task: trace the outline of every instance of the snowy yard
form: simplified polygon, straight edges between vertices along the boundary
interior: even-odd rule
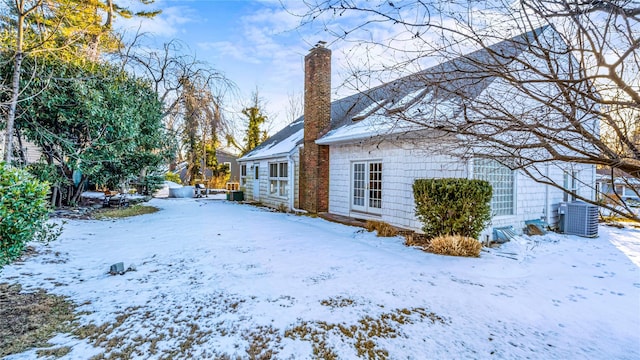
[[[461,258],[438,256],[403,246],[403,238],[379,238],[358,228],[331,223],[321,219],[270,212],[250,206],[207,199],[153,199],[150,204],[162,208],[158,213],[114,221],[69,221],[61,238],[48,246],[35,245],[39,254],[2,270],[0,282],[20,283],[27,289],[43,288],[53,293],[69,296],[83,313],[79,321],[86,335],[57,335],[51,343],[72,348],[67,359],[107,358],[120,354],[120,358],[245,358],[308,359],[313,358],[362,359],[459,359],[463,358],[548,359],[640,359],[640,230],[600,227],[600,238],[590,239],[555,234],[521,239],[482,253],[481,258]],[[121,261],[137,270],[114,276],[107,274],[111,264]],[[7,358],[34,359],[35,350]]]

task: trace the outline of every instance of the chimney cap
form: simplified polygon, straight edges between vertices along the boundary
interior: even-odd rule
[[[320,40],[316,43],[316,45],[311,49],[310,50],[310,51],[318,48],[325,48],[325,44],[328,42]]]

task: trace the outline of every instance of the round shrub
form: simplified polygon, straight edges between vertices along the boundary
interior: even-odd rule
[[[42,240],[47,234],[48,227],[46,223],[49,211],[49,202],[47,196],[49,185],[45,182],[38,181],[30,174],[23,170],[10,167],[0,162],[0,267],[9,263],[19,257],[24,249],[27,242],[33,239]]]
[[[181,184],[181,180],[180,175],[175,173],[169,172],[168,171],[165,175],[164,179],[168,181],[171,181],[178,184]]]
[[[492,188],[489,182],[483,180],[456,178],[447,178],[443,179],[416,179],[413,186],[416,209],[416,215],[423,224],[423,231],[428,238],[433,238],[445,235],[460,235],[473,238],[477,238],[491,218],[490,202],[492,195]]]

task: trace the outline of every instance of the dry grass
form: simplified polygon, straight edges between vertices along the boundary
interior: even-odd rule
[[[393,237],[398,235],[398,231],[396,228],[389,224],[381,221],[367,220],[365,224],[366,230],[370,232],[375,231],[377,232],[377,236],[382,237]]]
[[[456,235],[451,235],[449,236],[443,236],[437,237],[431,240],[427,250],[433,253],[444,255],[470,257],[479,257],[482,245],[477,239]]]
[[[412,324],[447,324],[446,320],[423,308],[404,308],[385,313],[363,317],[352,323],[331,323],[323,321],[302,321],[284,332],[271,326],[257,326],[242,332],[242,338],[247,342],[244,355],[219,353],[214,349],[209,349],[204,352],[200,349],[214,333],[223,336],[236,336],[241,330],[236,326],[226,327],[224,321],[209,329],[201,329],[199,325],[189,319],[176,320],[172,325],[167,318],[156,314],[144,307],[129,307],[119,312],[113,321],[102,324],[78,325],[72,304],[61,298],[43,293],[19,294],[20,285],[0,284],[0,356],[21,352],[29,348],[50,346],[45,342],[58,332],[66,332],[86,341],[100,350],[91,360],[144,358],[171,359],[206,358],[230,360],[235,359],[275,359],[284,348],[283,342],[286,338],[310,343],[313,352],[312,359],[339,359],[337,344],[348,344],[359,359],[388,359],[392,357],[379,340],[402,338],[407,336],[403,331],[404,326]],[[72,349],[66,346],[37,350],[38,357],[57,358],[67,356]],[[339,296],[322,301],[322,305],[336,309],[353,306],[354,300]],[[216,304],[220,311],[226,312],[236,308],[245,300],[231,299],[221,296]],[[20,332],[10,326],[20,325],[24,329],[30,329],[41,323],[48,331],[45,336],[37,331],[24,333],[20,336],[13,336]],[[145,336],[130,332],[132,324],[155,329],[150,335]],[[159,344],[170,339],[177,345],[168,348]],[[14,315],[19,313],[24,315],[24,321],[18,321]],[[54,320],[50,317],[57,314],[63,314]],[[7,298],[12,298],[9,304]]]
[[[0,287],[0,357],[21,352],[34,347],[44,347],[51,346],[46,342],[59,332],[69,332],[76,317],[74,313],[74,305],[63,297],[47,294],[44,290],[28,293],[20,293],[21,285],[2,283]],[[45,353],[53,355],[65,354],[69,349],[61,348],[51,350]]]
[[[123,218],[140,215],[152,213],[159,211],[159,209],[155,207],[143,205],[133,205],[133,206],[122,208],[107,209],[98,211],[93,214],[94,218],[99,220],[106,219]]]
[[[37,350],[36,353],[39,357],[50,357],[59,358],[64,356],[71,352],[71,348],[67,346],[63,346],[63,347],[54,348],[50,349],[45,349]]]
[[[425,234],[413,233],[408,233],[406,234],[405,235],[405,245],[408,246],[416,246],[422,248],[423,250],[428,249],[429,243],[430,245],[430,240]]]
[[[346,307],[353,306],[355,302],[352,299],[348,298],[340,297],[337,297],[333,298],[325,299],[321,301],[321,305],[326,306],[332,308],[341,308]]]
[[[311,343],[313,354],[312,359],[324,360],[340,359],[332,344],[351,344],[359,359],[382,360],[391,358],[389,352],[378,344],[377,340],[400,338],[407,336],[402,332],[402,326],[423,322],[430,320],[432,324],[447,324],[446,320],[432,312],[428,312],[423,308],[404,308],[381,314],[377,317],[367,316],[360,319],[354,324],[339,323],[335,324],[322,321],[314,322],[303,321],[298,325],[285,331],[285,337],[290,339],[307,341]]]

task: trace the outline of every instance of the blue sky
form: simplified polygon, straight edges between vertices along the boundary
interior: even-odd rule
[[[183,41],[198,58],[209,63],[237,84],[240,92],[239,101],[248,101],[252,92],[257,87],[261,97],[267,102],[267,110],[274,120],[271,130],[273,132],[284,126],[287,121],[285,111],[289,96],[301,96],[303,89],[303,57],[317,40],[327,40],[325,34],[314,32],[312,28],[297,29],[299,18],[293,16],[283,9],[279,1],[225,0],[157,0],[153,6],[163,10],[162,14],[151,20],[133,19],[122,25],[135,29],[142,22],[141,30],[154,34],[154,39],[160,43],[176,39]],[[242,105],[229,104],[236,112]],[[293,7],[300,5],[298,1],[289,3]],[[334,66],[337,75],[340,66]]]
[[[333,18],[331,13],[324,14],[311,25],[299,26],[301,18],[290,13],[303,14],[308,10],[301,0],[156,0],[150,9],[157,8],[164,12],[153,19],[119,20],[133,31],[142,23],[141,30],[155,35],[155,39],[160,43],[178,39],[186,43],[199,60],[206,61],[238,85],[239,97],[228,104],[226,109],[240,112],[243,104],[247,104],[253,91],[257,88],[261,97],[265,100],[267,112],[273,121],[269,131],[273,134],[288,123],[287,108],[289,97],[294,96],[301,99],[303,91],[303,58],[319,40],[327,41],[332,53],[332,83],[334,99],[353,93],[358,88],[367,88],[435,64],[441,60],[432,46],[442,41],[438,32],[422,33],[419,38],[405,28],[385,22],[372,22],[350,34],[348,40],[337,39],[332,33],[343,33],[342,29],[352,29],[367,21],[366,14],[355,12],[342,13]],[[491,11],[474,12],[474,21],[498,23],[505,29],[504,13]],[[376,69],[394,69],[381,77],[351,77],[354,71]],[[427,16],[410,7],[403,10],[406,18]],[[441,21],[444,26],[456,26],[447,16],[430,20]],[[454,45],[459,51],[467,52],[464,43]],[[390,11],[386,2],[382,1],[380,11]],[[409,58],[422,60],[405,62]]]

